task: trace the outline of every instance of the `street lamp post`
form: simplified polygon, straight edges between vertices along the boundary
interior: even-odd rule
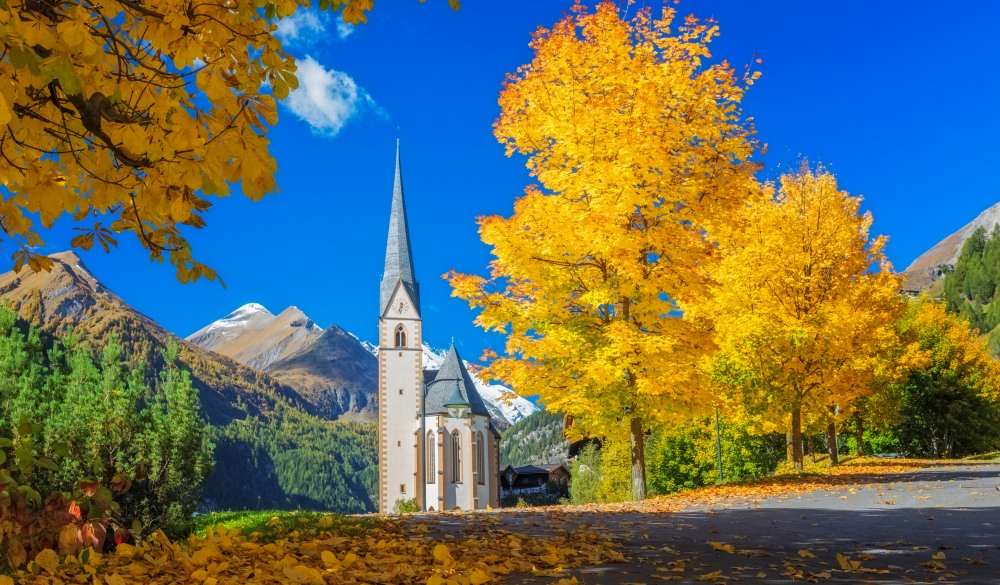
[[[715,407],[715,422],[716,432],[717,454],[718,480],[719,484],[723,482],[723,469],[721,445],[721,441],[719,417],[719,413],[718,404]]]

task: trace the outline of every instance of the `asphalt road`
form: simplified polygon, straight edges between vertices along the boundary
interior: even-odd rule
[[[543,512],[505,513],[502,521],[506,530],[542,535],[548,532],[578,529],[603,531],[622,545],[627,563],[575,568],[567,572],[584,584],[679,583],[787,583],[791,582],[848,583],[951,583],[1000,584],[1000,463],[959,466],[942,466],[872,478],[862,483],[832,487],[798,495],[768,498],[754,502],[740,501],[670,513],[644,513],[640,512],[560,514],[558,522],[547,522]],[[558,579],[528,575],[511,575],[504,583],[552,583]]]

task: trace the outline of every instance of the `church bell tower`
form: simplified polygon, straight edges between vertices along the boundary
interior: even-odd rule
[[[384,268],[380,286],[379,341],[379,424],[378,428],[379,456],[379,510],[383,513],[391,513],[399,501],[416,500],[418,506],[423,505],[425,484],[421,459],[423,434],[421,430],[423,401],[422,326],[419,299],[419,286],[415,277],[401,176],[399,144],[397,139],[395,174]]]

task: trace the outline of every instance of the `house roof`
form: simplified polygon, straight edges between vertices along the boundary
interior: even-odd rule
[[[386,249],[384,270],[380,284],[380,314],[385,315],[397,285],[401,282],[411,300],[418,315],[420,314],[419,295],[419,286],[415,278],[414,266],[410,242],[401,175],[399,144],[397,139],[395,175],[389,227]]]
[[[458,353],[454,345],[452,345],[444,361],[431,382],[428,383],[425,398],[425,414],[433,414],[448,413],[444,406],[452,395],[457,381],[461,396],[469,403],[472,414],[490,417],[490,414],[473,381]]]
[[[548,475],[554,470],[561,467],[565,469],[565,466],[561,464],[541,464],[539,465],[531,465],[512,468],[517,475],[544,474]]]

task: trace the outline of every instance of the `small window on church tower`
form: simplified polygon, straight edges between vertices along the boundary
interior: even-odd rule
[[[406,493],[405,484],[400,484],[400,492],[401,494],[405,494]]]
[[[404,327],[401,323],[395,330],[395,347],[406,347],[406,332]]]
[[[403,389],[399,389],[399,395],[403,395]]]

